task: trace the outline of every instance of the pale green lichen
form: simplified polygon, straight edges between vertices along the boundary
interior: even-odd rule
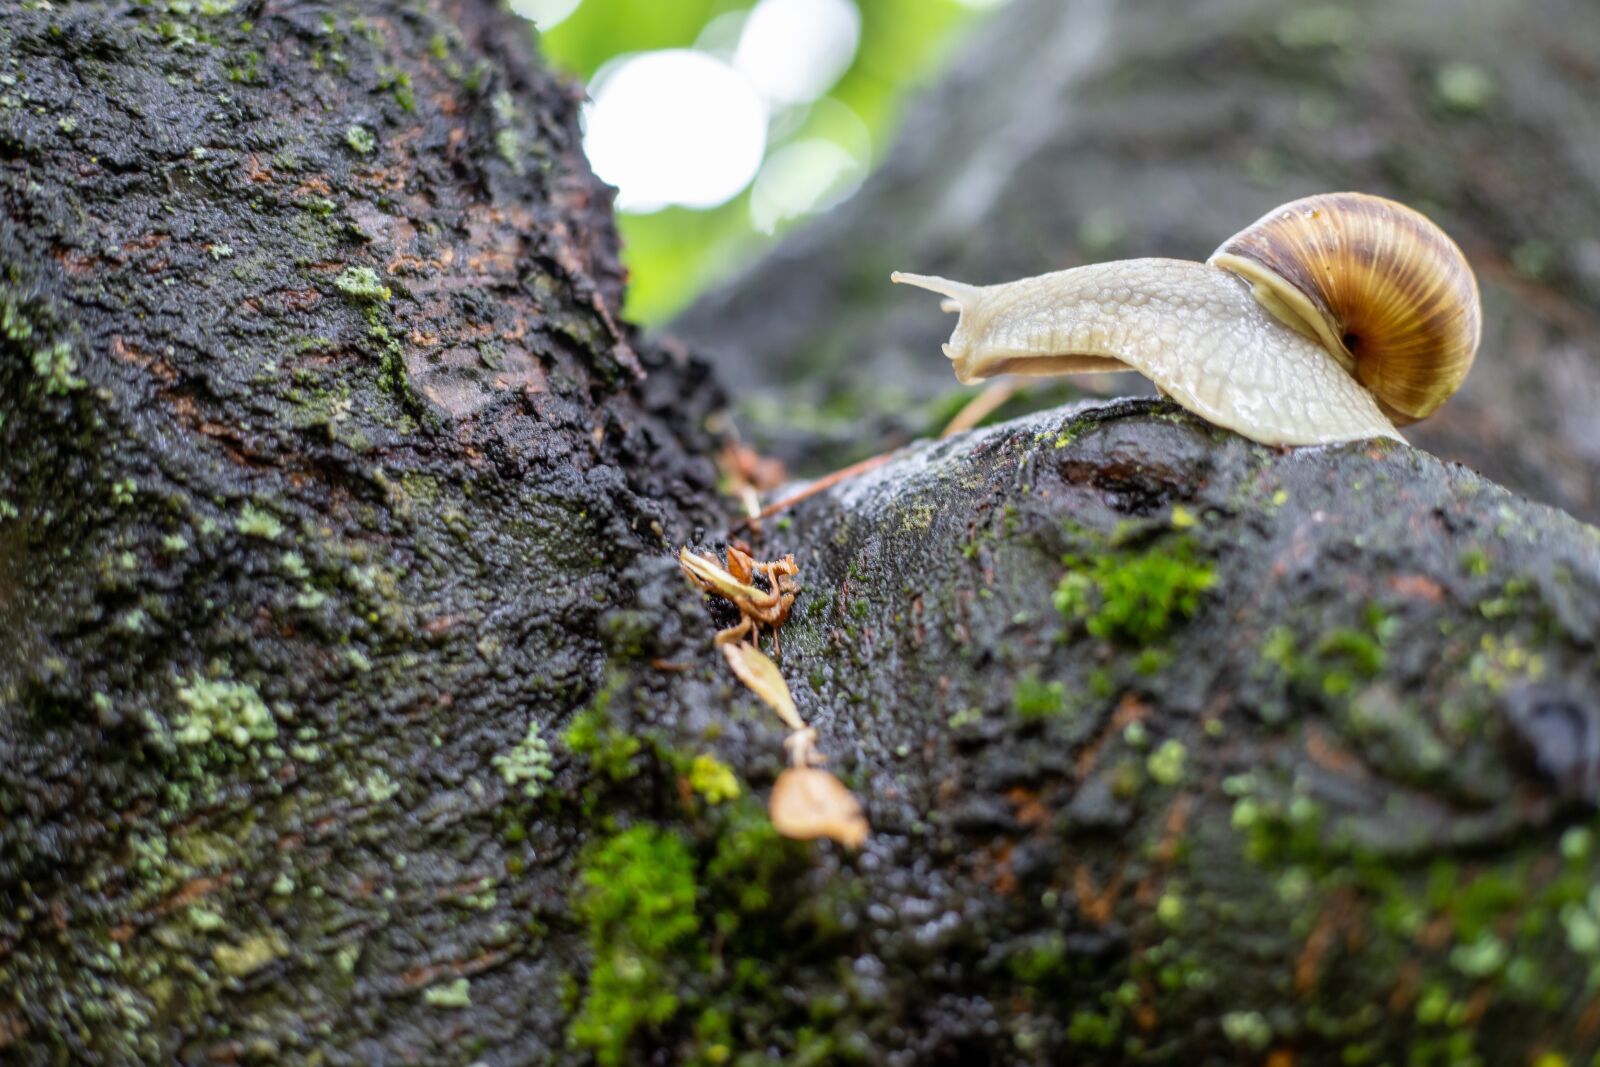
[[[284,531],[281,522],[269,512],[257,508],[252,504],[246,503],[235,521],[235,527],[240,533],[269,540],[274,540]]]
[[[237,978],[250,975],[288,952],[288,945],[277,931],[254,936],[237,945],[225,944],[216,946],[212,953],[213,960],[224,974]]]
[[[492,763],[507,787],[521,786],[522,794],[531,799],[537,799],[542,795],[544,783],[552,778],[550,749],[542,737],[537,722],[530,722],[524,737],[507,752],[493,756]]]
[[[45,392],[51,395],[64,395],[69,392],[81,389],[85,386],[84,380],[75,376],[77,364],[70,345],[64,340],[50,347],[34,351],[32,363],[35,374],[43,380]]]
[[[379,302],[388,301],[392,294],[390,288],[384,285],[376,271],[370,267],[349,267],[341,273],[335,281],[335,287],[342,293],[358,301],[371,302]]]
[[[521,176],[524,170],[522,159],[522,146],[520,133],[515,128],[504,128],[497,133],[495,139],[497,154],[512,167],[514,172]]]
[[[215,739],[243,747],[255,740],[269,740],[277,736],[277,727],[271,713],[255,689],[245,683],[194,675],[177,690],[176,697],[186,710],[176,723],[175,740],[181,744],[203,744]]]
[[[424,1001],[430,1006],[444,1008],[464,1008],[471,1005],[469,980],[463,977],[450,982],[428,988],[423,994]]]
[[[351,149],[361,155],[369,155],[375,151],[376,145],[376,139],[372,132],[360,124],[350,125],[345,134],[345,140]]]
[[[377,803],[385,803],[399,793],[399,787],[382,767],[375,767],[368,773],[363,783],[363,788],[370,801]]]

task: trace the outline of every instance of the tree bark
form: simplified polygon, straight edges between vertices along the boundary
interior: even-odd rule
[[[627,568],[688,538],[708,518],[713,470],[700,422],[720,401],[698,366],[637,342],[617,316],[621,285],[607,191],[589,174],[576,129],[577,90],[537,67],[526,24],[488,3],[393,3],[125,6],[4,4],[0,14],[5,349],[0,544],[0,740],[0,1039],[21,1062],[190,1062],[280,1058],[303,1062],[467,1062],[481,1049],[561,1049],[566,1014],[558,990],[577,965],[570,934],[540,930],[562,912],[579,823],[529,820],[491,764],[535,723],[549,730],[599,682],[606,653],[599,619],[634,598]],[[429,1008],[424,998],[460,978],[472,983],[470,1008]]]
[[[0,8],[0,344],[0,626],[0,1051],[18,1063],[1459,1063],[1585,1062],[1597,1045],[1594,802],[1600,782],[1600,533],[1422,452],[1394,445],[1267,451],[1153,400],[1061,409],[904,452],[749,535],[758,556],[796,555],[802,592],[774,655],[835,770],[866,804],[874,832],[861,850],[778,838],[763,811],[786,731],[734,678],[710,642],[730,610],[691,591],[673,559],[679,544],[718,548],[732,528],[713,483],[721,393],[698,362],[624,325],[608,196],[580,157],[573,90],[539,68],[521,26],[489,3]]]
[[[1288,6],[1264,0],[1205,0],[1182,11],[1152,2],[1018,0],[997,14],[911,112],[890,156],[856,196],[700,303],[674,327],[738,384],[743,426],[753,439],[803,469],[822,469],[936,428],[951,412],[956,387],[939,347],[952,323],[931,310],[927,297],[885,284],[890,270],[910,270],[988,284],[1099,260],[1151,255],[1199,259],[1275,205],[1314,192],[1352,188],[1392,196],[1429,213],[1462,245],[1480,277],[1486,314],[1482,352],[1462,392],[1434,417],[1407,431],[1414,443],[1587,520],[1600,519],[1600,358],[1600,164],[1588,147],[1600,141],[1600,113],[1592,105],[1599,77],[1600,11],[1590,3],[1531,5],[1510,1]],[[1077,383],[1111,393],[1148,391],[1139,380],[1125,376]],[[1033,386],[1033,408],[1079,393]]]

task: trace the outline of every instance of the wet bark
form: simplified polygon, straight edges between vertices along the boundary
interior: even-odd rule
[[[1593,804],[1600,779],[1600,534],[1423,452],[1387,444],[1285,453],[1259,448],[1154,401],[1061,409],[910,451],[748,535],[758,555],[796,554],[802,593],[782,636],[781,668],[836,771],[865,802],[875,829],[861,851],[777,838],[762,807],[783,760],[783,728],[732,676],[709,642],[728,612],[691,591],[672,560],[678,545],[720,546],[731,517],[714,486],[721,394],[700,363],[624,325],[609,202],[577,148],[574,91],[539,68],[518,23],[486,3],[256,4],[230,9],[6,6],[0,16],[0,627],[0,1053],[15,1063],[940,1063],[1531,1062],[1549,1052],[1579,1063],[1596,1048]]]

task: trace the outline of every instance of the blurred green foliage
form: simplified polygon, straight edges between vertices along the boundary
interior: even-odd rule
[[[774,121],[766,150],[767,158],[787,144],[814,137],[831,139],[855,153],[860,128],[849,116],[853,111],[870,134],[873,162],[885,154],[909,90],[932,75],[956,40],[957,31],[978,16],[978,7],[953,0],[856,0],[861,16],[860,43],[850,68],[822,99]],[[672,207],[646,214],[618,213],[626,265],[631,273],[626,314],[645,325],[661,324],[709,284],[752,257],[798,219],[786,220],[773,235],[759,232],[751,221],[749,188],[731,201],[706,211]],[[706,25],[720,16],[750,10],[755,0],[584,0],[571,15],[540,37],[544,53],[559,67],[589,81],[608,60],[628,53],[693,46]]]

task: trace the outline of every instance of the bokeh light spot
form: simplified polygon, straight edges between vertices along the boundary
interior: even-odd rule
[[[866,173],[866,164],[834,141],[822,138],[809,138],[783,146],[775,151],[760,170],[751,193],[750,212],[753,228],[771,234],[781,222],[815,211],[824,210],[848,196],[859,186]]]
[[[854,57],[860,37],[860,14],[852,0],[761,0],[749,13],[735,54],[734,65],[768,100],[778,103],[800,103],[813,100],[831,88],[848,69]]]
[[[766,147],[767,108],[745,77],[717,58],[693,50],[666,50],[625,57],[601,70],[590,89],[593,101],[586,110],[585,150],[597,175],[619,188],[617,209],[647,213],[671,205],[708,209],[725,202],[741,192],[758,171]]]

